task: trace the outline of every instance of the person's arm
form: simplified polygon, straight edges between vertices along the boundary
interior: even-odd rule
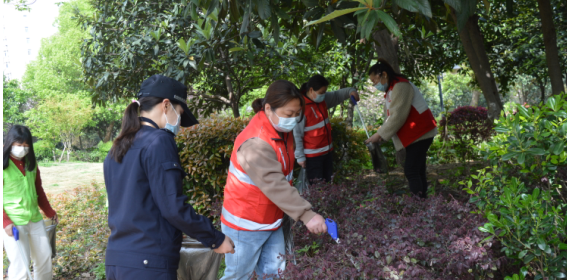
[[[151,194],[160,211],[162,216],[175,227],[179,229],[191,237],[196,239],[208,248],[217,249],[224,241],[226,235],[215,229],[210,220],[203,216],[196,213],[191,205],[187,204],[187,196],[182,194],[182,179],[185,174],[179,163],[178,153],[173,136],[166,133],[164,133],[156,137],[150,145],[145,150],[142,160],[142,164],[148,177],[151,190]]]
[[[305,125],[306,121],[306,117],[304,115],[303,117],[300,123],[299,123],[294,127],[293,132],[295,143],[295,157],[298,163],[305,162],[306,158],[304,152],[304,146],[303,142]]]
[[[3,227],[5,228],[10,225],[13,224],[12,220],[10,218],[4,210],[3,208]]]
[[[38,205],[40,208],[48,218],[53,218],[56,214],[56,213],[51,206],[49,202],[42,186],[42,184],[39,167],[38,169],[37,167],[35,185],[37,196],[38,194]]]
[[[301,220],[306,226],[316,213],[311,210],[311,204],[300,196],[296,188],[290,185],[282,171],[281,163],[277,159],[274,149],[266,142],[258,138],[252,138],[243,143],[239,148],[237,154],[237,159],[240,165],[255,184],[264,194],[284,212],[296,221]]]
[[[403,126],[409,115],[414,95],[413,87],[408,83],[399,83],[394,86],[391,95],[391,101],[389,111],[389,115],[382,126],[378,129],[378,133],[381,138],[386,141],[392,138],[400,129]]]
[[[336,91],[330,92],[326,92],[325,95],[325,100],[327,107],[328,108],[332,108],[340,104],[346,100],[350,98],[350,94],[353,92],[357,92],[356,88],[348,87],[350,88],[346,88],[340,89]]]

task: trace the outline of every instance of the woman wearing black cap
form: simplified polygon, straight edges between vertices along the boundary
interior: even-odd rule
[[[181,126],[187,127],[198,123],[186,105],[187,89],[184,85],[173,79],[158,75],[154,75],[143,82],[137,100],[128,106],[123,116],[121,133],[114,142],[113,146],[104,162],[104,175],[109,203],[108,223],[111,230],[106,253],[106,276],[108,280],[121,279],[176,279],[183,232],[199,241],[204,245],[219,253],[233,253],[233,243],[231,239],[215,229],[212,224],[206,217],[196,214],[191,205],[185,203],[187,197],[182,194],[182,180],[185,174],[181,166],[174,137]]]

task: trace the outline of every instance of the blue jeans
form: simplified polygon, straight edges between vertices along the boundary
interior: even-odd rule
[[[254,271],[260,279],[271,279],[278,276],[279,271],[284,272],[286,264],[284,257],[285,253],[285,242],[282,227],[275,231],[240,231],[231,228],[222,223],[222,232],[231,238],[235,245],[235,254],[225,254],[225,262],[226,266],[224,276],[221,280],[235,280],[250,279]]]

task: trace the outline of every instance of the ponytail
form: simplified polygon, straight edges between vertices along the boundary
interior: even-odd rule
[[[328,80],[323,76],[318,74],[313,76],[307,82],[301,85],[300,92],[302,95],[307,96],[308,91],[311,87],[314,91],[319,91],[322,87],[326,87],[330,86]]]
[[[258,113],[260,111],[264,111],[264,106],[263,108],[264,102],[264,98],[258,98],[253,101],[251,106],[254,111],[254,113]]]
[[[121,131],[119,135],[114,141],[110,153],[116,162],[121,163],[124,156],[132,145],[137,132],[141,129],[141,122],[139,118],[141,110],[146,112],[151,110],[158,104],[162,102],[164,98],[149,96],[150,97],[145,97],[133,102],[127,106],[122,119]]]

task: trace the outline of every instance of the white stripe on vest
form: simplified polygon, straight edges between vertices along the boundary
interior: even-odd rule
[[[275,222],[271,224],[262,224],[258,223],[242,218],[240,218],[232,214],[223,207],[222,210],[222,214],[225,220],[234,225],[238,227],[253,231],[272,230],[277,228],[282,224],[282,219],[279,219]]]
[[[312,126],[306,127],[304,128],[304,132],[306,132],[320,128],[324,127],[326,124],[330,123],[329,118],[326,118],[326,119]]]
[[[234,175],[238,180],[244,183],[256,186],[256,185],[246,173],[242,172],[236,168],[235,167],[231,161],[230,162],[230,166],[228,171]],[[288,182],[290,182],[293,178],[293,170],[291,170],[291,172],[286,176],[285,177]]]
[[[330,150],[332,147],[333,146],[332,143],[331,144],[321,148],[313,149],[304,149],[304,153],[307,154],[314,154],[324,152]]]

